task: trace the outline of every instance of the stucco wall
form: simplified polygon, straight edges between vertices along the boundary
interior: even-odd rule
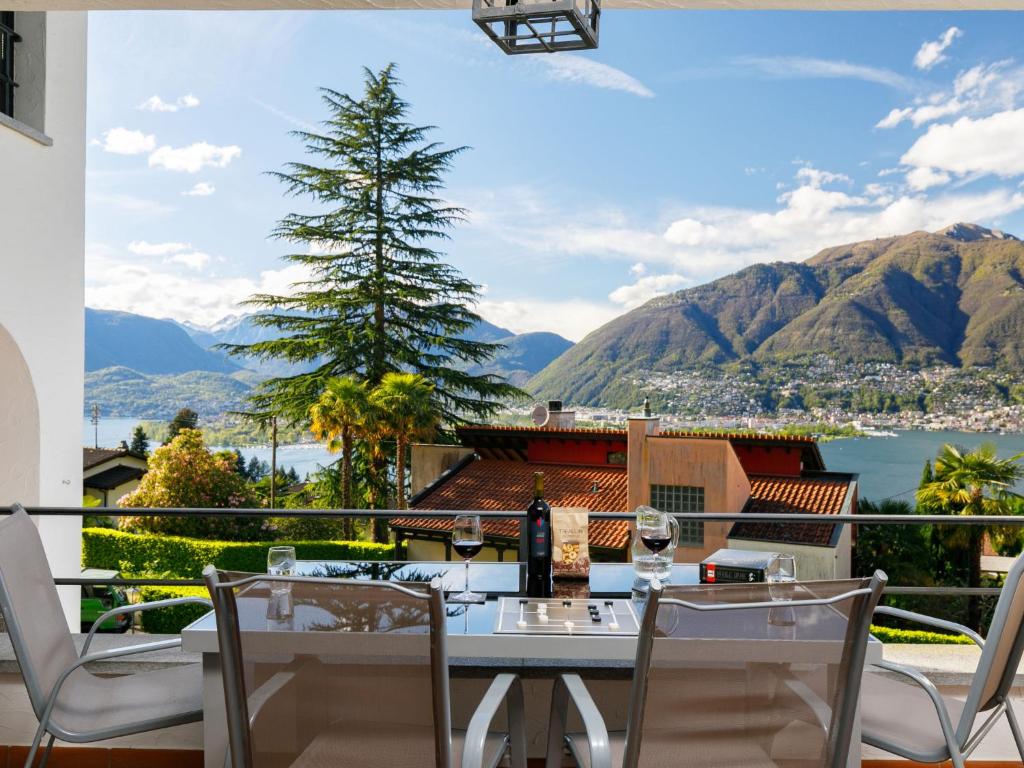
[[[813,580],[826,580],[840,578],[849,578],[851,574],[851,561],[850,526],[844,526],[838,545],[834,547],[819,547],[804,545],[797,545],[729,538],[728,546],[733,548],[766,552],[776,552],[795,555],[797,578],[802,581]]]
[[[82,417],[84,380],[84,206],[86,50],[86,17],[84,12],[51,13],[46,20],[45,132],[52,140],[51,147],[0,124],[0,156],[3,160],[3,182],[0,186],[0,224],[5,235],[0,244],[0,286],[4,297],[0,304],[0,324],[12,338],[25,362],[35,390],[39,420],[37,452],[26,442],[25,456],[34,453],[38,474],[38,497],[30,500],[43,505],[81,506],[81,454],[80,421]],[[80,568],[80,518],[40,518],[38,522],[55,576],[74,576]],[[0,503],[7,504],[24,494],[25,475],[17,481],[0,475]],[[69,620],[77,627],[77,588],[64,588]],[[0,349],[0,366],[6,368],[14,358],[12,351]],[[5,377],[0,397],[13,397]]]
[[[704,487],[706,512],[739,513],[750,496],[750,485],[745,472],[728,440],[664,437],[659,435],[657,421],[650,419],[631,419],[629,423],[628,486],[628,507],[631,511],[641,504],[650,504],[650,486],[654,484]],[[732,523],[707,523],[704,527],[704,547],[677,547],[675,560],[681,562],[699,562],[707,555],[726,545],[726,538]]]

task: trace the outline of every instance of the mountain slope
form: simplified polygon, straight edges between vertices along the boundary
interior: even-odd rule
[[[117,366],[121,366],[146,374],[178,374],[190,371],[203,371],[230,373],[239,370],[240,366],[228,360],[221,354],[202,348],[176,323],[123,312],[90,309],[85,309],[85,371],[93,371]]]
[[[504,377],[514,384],[522,385],[573,344],[557,334],[542,332],[515,335],[509,330],[482,320],[464,334],[467,339],[504,345],[508,348],[499,352],[487,364],[469,367],[471,373],[490,373]],[[278,338],[276,329],[262,327],[254,323],[251,314],[227,319],[208,329],[188,324],[180,324],[196,343],[208,349],[219,343],[246,344]],[[231,359],[264,377],[294,375],[311,367],[273,360],[264,361],[235,357]]]
[[[203,371],[194,371],[178,374],[147,375],[122,367],[112,367],[89,372],[85,376],[86,412],[95,402],[105,417],[127,416],[151,419],[169,419],[182,407],[190,407],[204,419],[217,417],[227,411],[240,408],[250,390],[250,386],[234,377],[222,373]]]
[[[822,353],[845,361],[887,361],[909,366],[945,363],[956,365],[992,365],[1016,369],[1024,363],[1024,244],[1015,237],[972,224],[955,224],[937,233],[920,232],[826,249],[803,263],[758,264],[712,282],[655,299],[597,329],[529,382],[540,398],[561,398],[582,403],[610,403],[629,391],[631,375],[747,360],[758,362],[792,361]]]

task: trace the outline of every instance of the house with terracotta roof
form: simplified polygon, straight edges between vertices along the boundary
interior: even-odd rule
[[[856,511],[857,475],[828,472],[814,438],[763,434],[662,431],[658,417],[630,418],[626,430],[576,428],[573,414],[554,403],[546,424],[538,427],[466,426],[457,428],[458,446],[415,445],[412,452],[413,495],[409,507],[416,513],[390,521],[408,559],[450,559],[450,520],[429,517],[430,510],[524,510],[532,499],[532,474],[538,470],[545,473],[545,497],[552,507],[583,507],[592,511],[629,512],[644,504],[670,512],[760,512],[834,514]],[[850,574],[850,526],[682,521],[677,561],[697,562],[721,547],[788,552],[796,555],[801,578],[836,578]],[[632,534],[629,520],[591,520],[590,529],[592,556],[597,560],[628,561]],[[519,540],[517,520],[489,519],[484,521],[487,559],[515,559]]]
[[[116,506],[120,499],[137,488],[142,477],[146,474],[148,467],[146,457],[132,452],[123,441],[121,446],[115,449],[99,448],[83,448],[83,495],[98,499],[102,506]]]

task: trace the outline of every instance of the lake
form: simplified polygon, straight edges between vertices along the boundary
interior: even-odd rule
[[[949,442],[972,449],[985,442],[994,443],[1001,456],[1009,456],[1024,451],[1024,434],[1006,435],[941,431],[901,431],[894,437],[865,437],[837,440],[820,444],[820,450],[829,470],[860,473],[860,497],[875,500],[892,497],[912,501],[925,459],[933,459],[943,444]],[[338,457],[327,452],[321,444],[282,446],[278,447],[278,466],[285,468],[294,467],[300,477],[315,471],[318,467],[335,461]],[[133,418],[104,418],[99,424],[99,446],[115,448],[122,440],[130,441],[132,431],[140,420]],[[270,447],[241,448],[246,460],[253,456],[270,463]],[[92,426],[87,416],[83,421],[83,445],[92,446],[94,434]]]

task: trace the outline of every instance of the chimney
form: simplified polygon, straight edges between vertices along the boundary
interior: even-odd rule
[[[571,429],[575,428],[575,412],[562,410],[562,400],[552,400],[548,402],[548,416],[543,426],[547,429]]]

